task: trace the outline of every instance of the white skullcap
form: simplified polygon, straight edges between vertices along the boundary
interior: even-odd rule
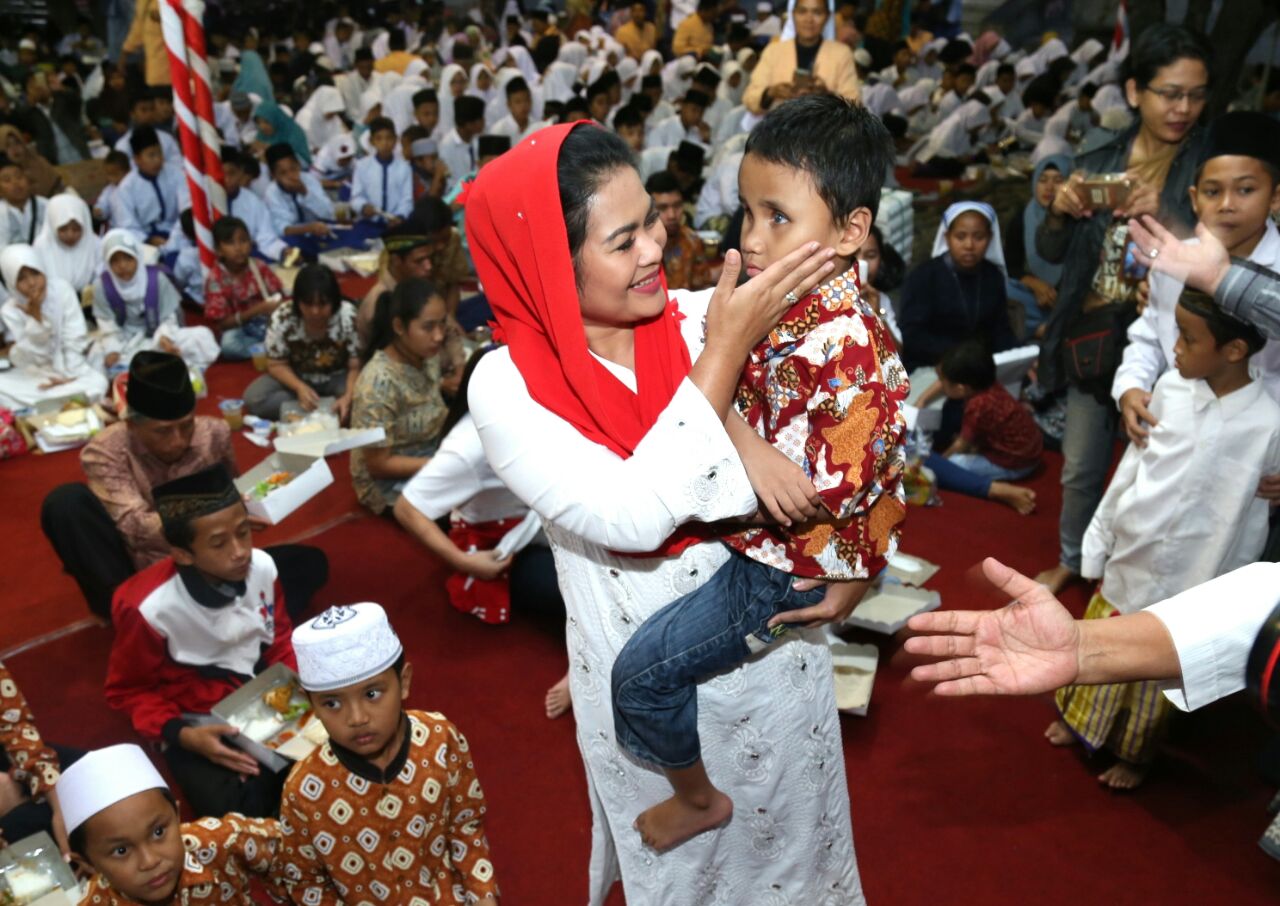
[[[765,2],[758,2],[756,8],[758,12],[766,12],[773,13],[773,6],[771,2]]]
[[[56,785],[58,801],[68,834],[73,831],[94,815],[129,797],[151,789],[168,789],[167,784],[143,750],[135,744],[120,744],[89,752],[63,771]]]
[[[383,608],[374,602],[331,607],[322,614],[295,628],[292,638],[302,688],[314,692],[329,691],[364,681],[393,666],[403,651],[400,641],[391,627]]]
[[[871,68],[873,59],[869,51],[864,48],[859,48],[853,52],[855,63],[865,68]]]

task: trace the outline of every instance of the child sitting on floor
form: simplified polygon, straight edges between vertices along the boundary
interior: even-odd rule
[[[131,169],[129,157],[124,152],[117,150],[111,150],[103,160],[103,173],[106,179],[106,184],[99,194],[93,206],[92,212],[95,221],[103,222],[109,220],[111,209],[112,199],[120,184],[129,173]]]
[[[1155,419],[1145,446],[1128,446],[1082,540],[1082,575],[1102,580],[1085,613],[1086,620],[1132,613],[1258,559],[1268,534],[1268,503],[1256,495],[1261,476],[1280,472],[1280,407],[1249,374],[1249,358],[1264,345],[1258,329],[1227,314],[1206,295],[1184,289],[1176,311],[1179,337],[1175,347],[1175,370],[1167,372],[1156,382],[1149,408]],[[1105,746],[1118,758],[1098,779],[1111,789],[1131,789],[1143,782],[1171,710],[1158,682],[1139,682],[1117,685],[1064,687],[1055,695],[1060,715],[1044,733],[1052,744],[1064,747],[1077,739],[1092,753]]]
[[[256,902],[249,882],[265,883],[277,900],[286,898],[272,871],[280,846],[280,823],[273,818],[255,819],[235,814],[180,824],[177,801],[141,747],[122,743],[88,753],[65,771],[55,787],[72,852],[77,861],[93,870],[84,902],[112,906],[202,902],[216,890],[218,902],[251,906]]]
[[[352,184],[351,207],[362,218],[384,217],[392,226],[411,213],[413,206],[413,176],[410,164],[395,155],[397,138],[395,124],[388,117],[378,117],[370,124],[369,134],[374,153],[356,162]]]
[[[946,353],[938,367],[939,387],[947,399],[965,401],[963,419],[959,434],[944,453],[931,453],[924,464],[935,473],[940,488],[1004,503],[1024,515],[1031,514],[1036,504],[1033,490],[1008,483],[1030,476],[1038,467],[1043,447],[1043,436],[1031,412],[1012,397],[1003,385],[998,382],[995,360],[982,342],[971,340],[957,345]]]
[[[235,217],[227,216],[218,220],[213,226],[213,240],[218,262],[205,281],[205,315],[208,320],[222,330],[221,347],[223,358],[233,361],[251,358],[253,346],[264,342],[270,315],[284,299],[282,284],[270,267],[252,257],[252,242],[245,223]]]
[[[41,231],[46,214],[48,199],[32,194],[30,179],[19,164],[0,153],[0,250],[11,244],[34,244]]]
[[[134,168],[118,185],[111,200],[111,225],[115,228],[128,230],[142,242],[158,246],[166,245],[177,222],[181,208],[189,205],[187,186],[175,168],[166,167],[161,141],[155,128],[148,126],[139,126],[133,130],[130,139]]]
[[[705,584],[645,620],[619,653],[612,671],[615,735],[632,756],[661,766],[674,788],[673,797],[643,812],[635,822],[643,841],[664,851],[729,819],[734,804],[713,785],[702,764],[697,726],[697,682],[738,665],[785,633],[789,624],[807,624],[817,603],[837,599],[847,615],[894,552],[905,511],[901,483],[907,377],[884,325],[860,294],[855,257],[872,225],[891,156],[891,140],[879,118],[835,95],[811,95],[774,107],[749,136],[739,178],[745,214],[741,247],[746,274],[753,275],[812,241],[835,252],[824,283],[793,303],[767,338],[753,351],[739,383],[736,404],[750,428],[743,437],[735,414],[728,427],[745,460],[784,453],[800,469],[797,492],[820,499],[815,519],[788,529],[758,528],[724,539],[737,553]],[[830,581],[830,587],[801,591],[792,586],[795,576]]]
[[[468,744],[456,727],[440,713],[404,709],[413,671],[382,607],[372,602],[332,608],[294,630],[300,683],[330,739],[295,766],[286,784],[281,809],[284,844],[281,873],[295,903],[380,901],[402,904],[414,902],[497,904],[498,891],[484,830],[486,807]]]
[[[149,742],[165,742],[165,760],[196,815],[205,816],[237,811],[254,816],[276,815],[284,776],[261,767],[254,758],[226,741],[238,730],[217,720],[193,720],[191,715],[206,716],[216,704],[275,662],[296,667],[290,635],[292,629],[272,556],[254,547],[247,509],[226,468],[220,464],[153,488],[152,493],[172,554],[135,575],[117,588],[111,607],[115,630],[104,691],[110,707],[128,714],[134,729]]]

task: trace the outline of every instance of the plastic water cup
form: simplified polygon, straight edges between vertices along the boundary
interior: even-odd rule
[[[242,429],[244,422],[244,401],[240,399],[228,399],[220,402],[219,407],[226,422],[231,430],[235,431]]]
[[[264,344],[254,344],[250,350],[254,367],[258,372],[266,372],[268,362],[266,350]]]

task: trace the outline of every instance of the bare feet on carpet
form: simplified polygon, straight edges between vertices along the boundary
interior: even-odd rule
[[[1059,565],[1053,568],[1043,571],[1034,578],[1037,583],[1046,587],[1052,594],[1056,595],[1068,584],[1077,577],[1071,569],[1063,565]]]
[[[1044,734],[1045,738],[1053,745],[1058,747],[1069,746],[1075,741],[1075,737],[1067,725],[1061,720],[1055,720],[1046,730]]]
[[[1029,488],[999,481],[993,481],[990,486],[988,494],[989,499],[1002,503],[1010,507],[1022,515],[1029,515],[1034,511],[1036,498],[1035,492]]]
[[[545,698],[546,716],[550,719],[555,719],[561,717],[571,708],[572,700],[569,685],[569,676],[567,672],[558,682],[548,689]]]
[[[732,801],[719,790],[713,789],[700,805],[674,796],[648,809],[637,817],[635,825],[646,845],[660,852],[668,850],[703,832],[710,830],[724,823],[731,817],[733,809]]]
[[[1133,790],[1142,784],[1147,774],[1148,766],[1130,763],[1119,759],[1114,765],[1102,773],[1098,778],[1099,782],[1113,790]]]

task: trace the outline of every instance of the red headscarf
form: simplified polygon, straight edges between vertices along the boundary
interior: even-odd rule
[[[469,191],[465,228],[479,279],[496,316],[500,336],[504,339],[533,399],[574,426],[586,437],[627,458],[669,403],[692,364],[679,330],[676,306],[668,300],[664,312],[635,326],[635,369],[637,392],[632,392],[588,351],[559,193],[557,167],[560,147],[576,123],[544,128],[484,167]]]
[[[557,164],[562,143],[573,128],[599,128],[590,124],[575,123],[544,128],[484,167],[474,183],[467,199],[466,230],[477,273],[498,324],[497,336],[505,341],[533,399],[572,425],[584,436],[627,459],[670,401],[692,365],[678,326],[679,312],[669,299],[662,314],[635,325],[635,393],[592,355],[587,343],[559,194]],[[695,524],[677,531],[658,552],[669,556],[710,535],[707,525]]]

